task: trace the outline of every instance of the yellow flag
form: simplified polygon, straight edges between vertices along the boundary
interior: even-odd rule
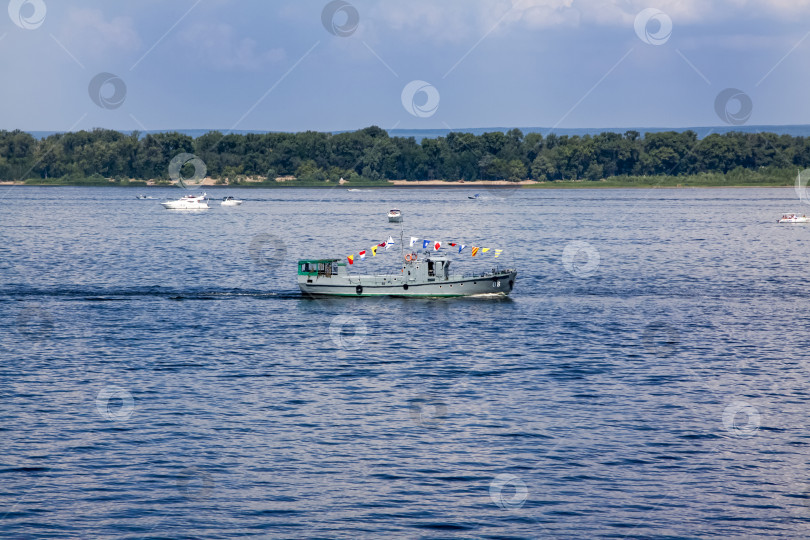
[[[496,258],[501,254],[503,250],[501,249],[497,249],[496,248],[494,257]]]
[[[472,257],[475,257],[477,254],[479,250],[479,247],[472,246]]]
[[[482,248],[482,253],[485,253],[491,249],[492,248]]]
[[[372,256],[376,257],[376,252],[378,247],[377,245],[373,245],[372,247],[371,245]]]

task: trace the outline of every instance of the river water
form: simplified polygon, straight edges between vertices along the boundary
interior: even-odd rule
[[[0,192],[0,536],[19,538],[315,537],[320,538],[425,537],[545,538],[802,537],[810,530],[808,387],[810,226],[775,224],[782,211],[807,211],[791,189],[486,190],[474,201],[466,189],[304,190],[212,190],[213,196],[235,195],[245,199],[243,206],[193,213],[166,211],[154,200],[136,200],[134,189],[15,187]],[[482,256],[450,254],[461,271],[513,265],[519,273],[510,299],[308,299],[298,293],[295,275],[298,258],[344,257],[401,233],[384,215],[390,207],[403,210],[403,236],[493,248]],[[398,245],[352,266],[353,272],[397,271]],[[180,190],[149,189],[156,199],[183,195]]]

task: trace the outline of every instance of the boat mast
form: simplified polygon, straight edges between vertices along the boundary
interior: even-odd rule
[[[404,259],[404,227],[403,222],[401,217],[400,222],[400,241],[401,257],[401,261],[403,265],[403,269],[405,264]]]

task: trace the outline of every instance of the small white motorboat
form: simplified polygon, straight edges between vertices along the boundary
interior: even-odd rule
[[[388,216],[389,222],[401,222],[402,220],[402,214],[400,210],[396,209],[393,209],[388,212]]]
[[[784,213],[781,218],[777,220],[777,223],[810,223],[810,219],[804,214],[800,215],[796,213]]]
[[[165,209],[192,210],[210,209],[207,203],[207,196],[205,192],[201,195],[196,196],[194,195],[187,195],[177,200],[168,201],[160,203]]]
[[[244,202],[231,196],[227,196],[222,200],[221,205],[224,206],[238,206],[240,205]]]

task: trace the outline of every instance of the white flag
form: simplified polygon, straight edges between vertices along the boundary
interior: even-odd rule
[[[386,242],[385,248],[387,251],[389,247],[394,244],[394,241],[392,237],[390,236],[389,236],[387,241]]]
[[[410,240],[410,247],[413,247],[414,243],[419,239],[416,237],[411,237]]]

